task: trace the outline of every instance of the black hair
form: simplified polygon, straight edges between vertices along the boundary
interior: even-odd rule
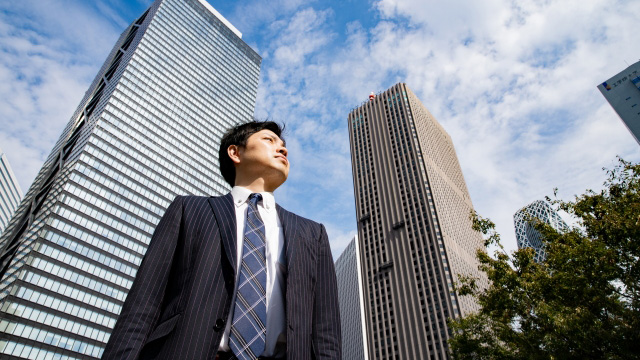
[[[284,130],[284,127],[272,121],[263,121],[253,120],[253,121],[235,126],[226,131],[221,140],[219,151],[219,162],[220,170],[226,182],[233,186],[235,185],[235,175],[236,177],[235,165],[227,153],[229,146],[234,145],[242,147],[246,146],[248,138],[252,135],[262,130],[270,130],[282,139],[282,134]]]

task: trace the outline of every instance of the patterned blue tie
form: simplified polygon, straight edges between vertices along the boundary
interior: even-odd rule
[[[236,357],[241,360],[248,359],[254,360],[263,353],[265,348],[266,328],[266,270],[265,247],[265,235],[264,224],[258,212],[257,205],[262,198],[261,194],[253,193],[249,197],[246,222],[245,226],[241,266],[238,281],[238,285],[234,310],[233,321],[229,337],[229,346]]]

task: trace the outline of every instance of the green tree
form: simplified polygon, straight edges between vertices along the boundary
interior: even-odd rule
[[[485,246],[496,248],[492,257],[484,249],[477,253],[481,269],[489,278],[489,286],[480,286],[476,279],[461,277],[460,293],[475,296],[480,307],[480,311],[449,322],[453,332],[450,347],[454,359],[639,359],[640,353],[640,164],[633,164],[620,159],[614,170],[607,170],[608,177],[600,193],[589,190],[572,201],[548,200],[577,219],[577,225],[561,233],[540,221],[532,220],[536,229],[542,233],[547,251],[547,260],[540,263],[533,262],[533,249],[521,249],[508,254],[500,243],[500,237],[491,221],[473,213],[474,229],[485,234]]]

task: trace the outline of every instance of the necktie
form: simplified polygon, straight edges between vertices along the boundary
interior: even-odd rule
[[[266,278],[265,235],[264,224],[258,212],[257,205],[262,198],[261,194],[253,193],[249,198],[244,234],[242,258],[234,309],[233,321],[229,337],[229,346],[236,357],[241,360],[249,359],[254,360],[263,353],[265,347],[266,327]]]

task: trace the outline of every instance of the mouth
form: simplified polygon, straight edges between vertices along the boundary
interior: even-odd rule
[[[282,161],[286,164],[288,164],[288,160],[285,156],[281,155],[279,155],[277,156],[275,157],[282,160],[284,160]]]

